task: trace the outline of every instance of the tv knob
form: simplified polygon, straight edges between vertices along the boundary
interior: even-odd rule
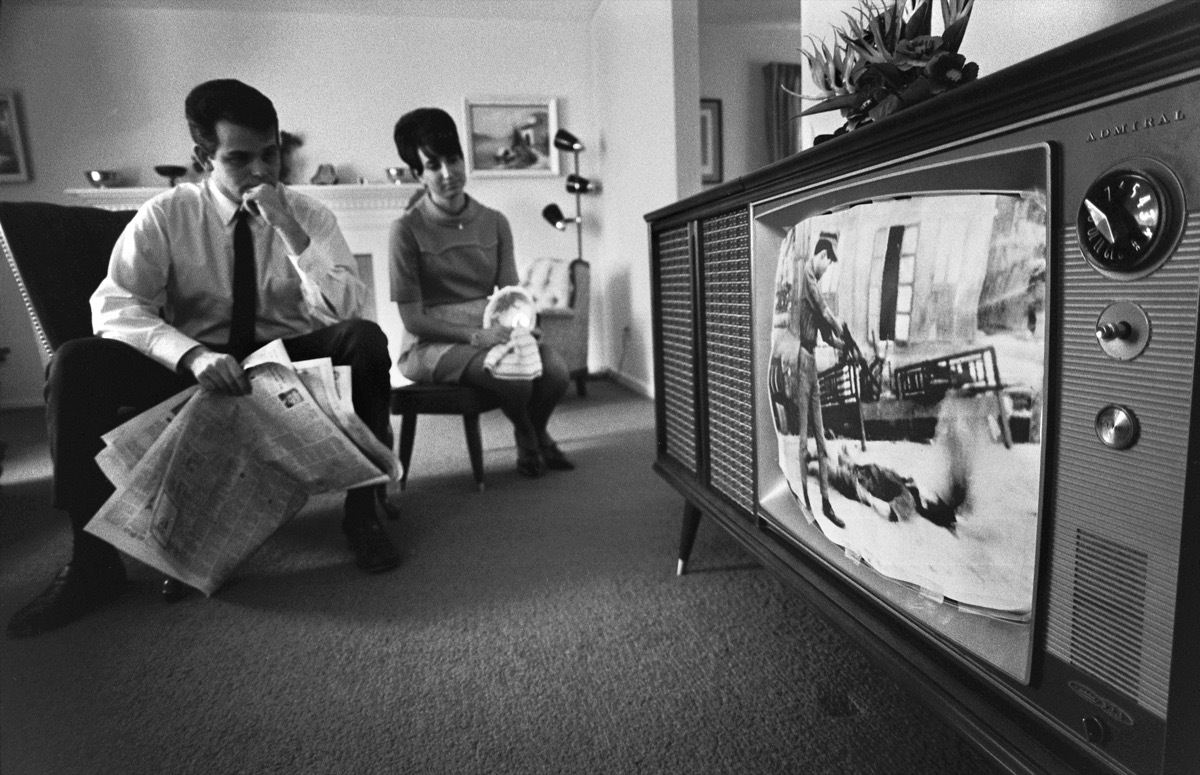
[[[1128,322],[1123,320],[1115,322],[1103,323],[1097,328],[1096,336],[1104,341],[1111,341],[1115,339],[1128,339],[1132,333],[1132,328]]]
[[[1087,741],[1094,744],[1099,744],[1103,743],[1107,740],[1108,734],[1107,727],[1103,721],[1097,717],[1093,716],[1089,716],[1082,719],[1082,723],[1084,736]]]
[[[1095,421],[1095,431],[1100,441],[1110,448],[1120,450],[1128,449],[1136,442],[1139,432],[1139,424],[1132,411],[1124,407],[1116,405],[1107,405],[1097,415]]]
[[[1097,317],[1094,330],[1097,344],[1112,359],[1122,361],[1130,361],[1139,356],[1149,344],[1151,329],[1150,319],[1144,309],[1137,304],[1127,301],[1119,301],[1108,305]]]

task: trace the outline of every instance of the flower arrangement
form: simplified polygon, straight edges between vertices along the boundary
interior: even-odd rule
[[[804,99],[821,99],[819,103],[803,111],[801,116],[837,110],[847,119],[845,125],[832,135],[817,137],[817,143],[876,120],[977,78],[979,67],[958,53],[975,0],[940,0],[944,25],[941,36],[931,35],[931,0],[860,0],[854,13],[846,13],[847,24],[844,29],[837,29],[832,47],[809,36],[811,48],[801,52],[807,61],[813,81],[820,93],[816,98],[788,92]]]

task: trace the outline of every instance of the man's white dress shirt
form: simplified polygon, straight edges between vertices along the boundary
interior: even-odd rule
[[[90,299],[95,334],[123,341],[169,368],[176,369],[183,355],[198,344],[227,345],[232,307],[233,239],[234,217],[240,205],[225,197],[210,180],[200,183],[182,183],[145,202],[115,244],[106,277]],[[290,255],[282,237],[258,215],[251,218],[258,283],[256,340],[261,342],[302,335],[360,314],[365,293],[354,259],[333,215],[321,202],[280,185],[283,198],[310,239],[309,247],[299,256]]]

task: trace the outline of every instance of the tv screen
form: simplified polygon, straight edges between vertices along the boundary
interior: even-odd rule
[[[760,514],[775,531],[824,560],[874,596],[937,636],[1026,684],[1030,677],[1044,463],[1042,409],[1046,390],[1049,149],[1041,145],[982,156],[944,159],[851,179],[759,203],[753,208],[753,259],[756,363],[763,364],[758,405]]]

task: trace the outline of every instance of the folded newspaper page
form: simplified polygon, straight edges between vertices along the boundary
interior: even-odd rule
[[[349,408],[347,368],[344,399],[327,358],[295,370],[285,355],[260,351],[246,360],[252,393],[238,397],[191,388],[130,420],[104,437],[106,446],[96,458],[117,489],[87,526],[88,531],[143,562],[210,595],[283,523],[296,514],[312,495],[382,483],[398,475],[398,462]]]

